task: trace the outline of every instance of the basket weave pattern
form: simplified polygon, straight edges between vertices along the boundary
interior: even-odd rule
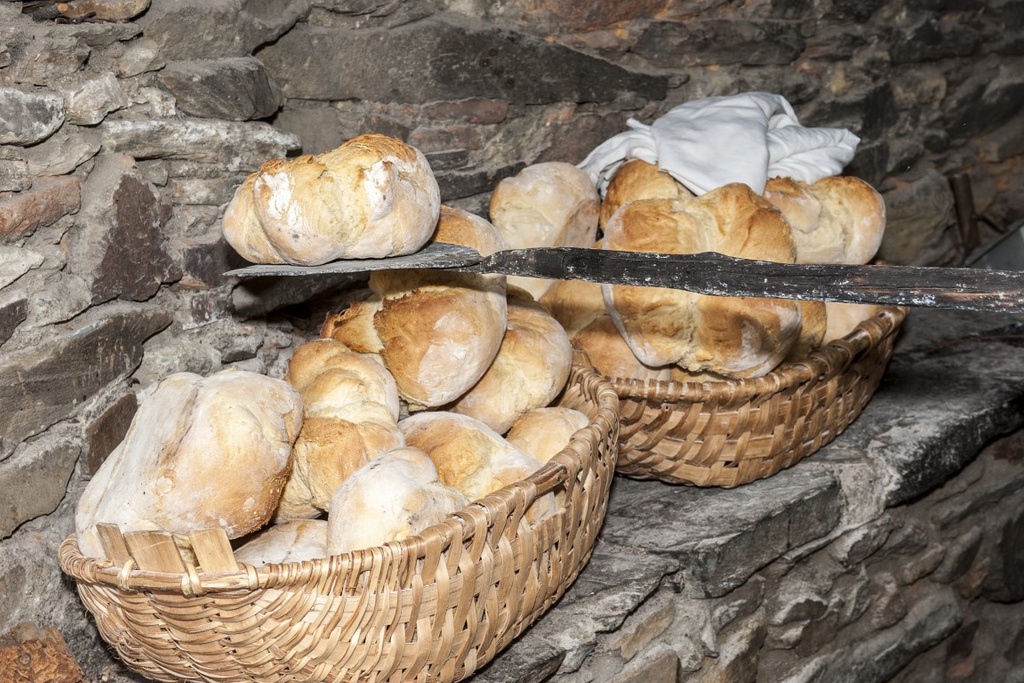
[[[580,366],[575,367],[561,404],[583,411],[591,420],[554,459],[529,478],[494,493],[417,536],[378,547],[314,561],[256,567],[240,564],[235,571],[209,572],[189,564],[184,572],[146,571],[130,560],[122,564],[82,556],[72,535],[60,548],[60,567],[77,581],[78,592],[104,639],[113,646],[129,668],[156,681],[310,682],[387,681],[445,682],[461,680],[486,663],[549,608],[563,594],[587,562],[606,512],[609,487],[614,474],[618,424],[616,393],[602,377]],[[533,525],[523,519],[534,500],[550,491],[556,497],[558,513]]]
[[[906,315],[905,308],[887,307],[861,323],[843,339],[836,340],[811,353],[806,359],[785,364],[757,379],[686,383],[614,378],[609,379],[620,397],[620,448],[617,471],[629,477],[700,486],[733,487],[772,475],[819,450],[843,431],[861,412],[876,390],[891,356],[894,338]]]

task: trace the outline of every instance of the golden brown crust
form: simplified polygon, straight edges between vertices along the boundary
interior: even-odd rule
[[[800,327],[800,307],[793,301],[704,296],[673,289],[603,285],[612,318],[636,357],[645,365],[655,368],[674,364],[691,372],[710,372],[733,377],[750,377],[762,375],[780,362],[797,339]],[[731,256],[793,263],[795,251],[790,227],[777,209],[742,184],[730,184],[693,199],[660,199],[638,200],[623,206],[605,228],[605,248],[668,253],[691,253],[714,251]]]
[[[642,199],[654,199],[658,198],[673,199],[693,196],[691,192],[666,172],[659,169],[657,165],[634,158],[622,165],[611,179],[606,189],[600,212],[600,226],[604,227],[618,208],[629,202]]]

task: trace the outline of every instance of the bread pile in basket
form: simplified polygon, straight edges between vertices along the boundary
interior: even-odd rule
[[[328,318],[319,335],[295,348],[283,378],[229,368],[206,377],[180,372],[160,381],[141,405],[125,437],[85,488],[76,512],[76,539],[84,557],[104,556],[98,525],[115,523],[123,531],[168,531],[182,539],[181,552],[189,553],[185,537],[192,530],[220,528],[235,542],[237,559],[255,565],[321,558],[407,538],[505,485],[527,478],[560,450],[590,419],[575,409],[553,406],[569,380],[573,352],[565,329],[527,292],[507,284],[505,276],[407,270],[374,272],[369,281],[370,297]],[[268,162],[239,188],[223,219],[226,238],[246,258],[259,262],[314,264],[340,257],[385,256],[413,252],[432,239],[454,243],[489,253],[506,247],[501,233],[488,220],[439,203],[436,182],[423,155],[402,141],[366,134],[324,155]],[[546,494],[532,506],[522,523],[537,523],[555,512],[554,494]],[[596,230],[597,194],[590,209]]]

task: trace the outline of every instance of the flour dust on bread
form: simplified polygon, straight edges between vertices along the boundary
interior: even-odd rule
[[[328,556],[327,543],[328,521],[320,519],[299,519],[272,525],[264,528],[247,538],[234,552],[235,561],[255,566],[307,561]]]
[[[424,269],[371,272],[369,283],[372,296],[329,318],[321,330],[322,335],[342,342],[355,351],[378,354],[395,379],[400,395],[414,411],[437,407],[453,402],[479,381],[498,353],[507,325],[506,278],[502,275],[461,273]],[[472,247],[486,256],[503,248],[504,243],[494,227],[484,219],[459,209],[443,206],[434,240]]]
[[[430,458],[423,451],[410,447],[404,447],[389,452],[364,465],[339,487],[332,499],[328,518],[327,547],[330,555],[379,546],[387,542],[404,540],[443,520],[451,514],[465,507],[469,501],[462,493],[439,482],[437,472]]]
[[[653,368],[674,364],[689,372],[710,372],[727,377],[746,378],[761,376],[779,364],[799,338],[802,311],[796,302],[776,299],[742,298],[702,295],[666,288],[605,285],[601,287],[610,315],[629,347],[643,364]],[[730,184],[695,198],[638,200],[622,205],[606,226],[602,245],[605,249],[685,254],[713,251],[730,256],[788,263],[794,262],[796,254],[790,227],[777,208],[742,184]]]
[[[399,423],[408,445],[426,452],[437,469],[439,481],[460,491],[470,500],[477,500],[494,491],[521,480],[538,470],[542,466],[536,459],[521,451],[484,423],[468,416],[445,411],[420,412],[404,419]],[[554,513],[554,497],[549,493],[536,501],[527,515],[533,522]]]
[[[288,160],[277,159],[266,162],[237,189],[223,216],[223,233],[229,244],[245,259],[257,263],[315,266],[339,259],[378,258],[408,254],[419,250],[430,238],[437,222],[440,200],[438,185],[423,153],[399,140],[374,133],[351,139],[332,151]]]
[[[82,554],[96,558],[104,554],[94,525],[104,523],[117,524],[123,532],[161,530],[183,535],[195,529],[223,528],[230,539],[244,536],[264,525],[276,509],[292,465],[291,450],[302,423],[302,404],[298,392],[285,381],[246,371],[226,370],[204,377],[190,373],[177,373],[164,378],[141,404],[125,436],[88,483],[77,505],[74,525]]]
[[[886,224],[886,209],[880,194],[866,182],[855,177],[831,176],[810,184],[788,178],[770,178],[766,185],[764,196],[781,211],[791,225],[799,263],[865,264],[873,259],[881,244]]]
[[[294,466],[284,491],[276,517],[280,519],[312,518],[329,509],[331,496],[350,475],[375,457],[405,444],[398,426],[399,399],[394,379],[382,365],[371,357],[353,352],[340,342],[330,339],[317,339],[298,346],[290,359],[287,380],[298,390],[303,402],[303,425],[294,446]]]
[[[517,419],[506,436],[507,441],[515,447],[534,458],[541,464],[545,464],[566,447],[574,434],[588,426],[590,422],[589,418],[583,413],[574,409],[562,406],[548,406],[527,411]]]
[[[561,162],[544,162],[527,166],[514,176],[501,180],[492,191],[489,206],[489,217],[509,249],[537,247],[591,247],[596,238],[600,208],[600,198],[596,188],[586,173],[572,164]],[[540,298],[553,281],[548,279],[510,276],[509,283],[527,291],[536,298]]]
[[[509,286],[508,293],[508,317],[507,328],[497,355],[483,376],[472,388],[449,407],[452,412],[468,415],[483,422],[497,432],[504,434],[521,415],[527,411],[549,405],[560,393],[566,384],[572,364],[572,348],[565,330],[550,314],[525,291]]]

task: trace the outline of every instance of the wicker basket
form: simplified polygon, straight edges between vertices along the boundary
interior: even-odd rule
[[[891,356],[894,339],[907,309],[887,306],[845,336],[818,349],[802,361],[785,364],[758,379],[687,383],[613,378],[609,379],[620,398],[620,444],[617,471],[629,477],[700,486],[734,487],[775,474],[817,451],[841,433],[860,413],[875,392]]]
[[[604,517],[615,464],[618,421],[616,393],[601,376],[577,365],[561,403],[583,411],[592,419],[554,459],[531,477],[492,494],[415,538],[321,560],[256,567],[236,564],[222,529],[190,534],[197,566],[183,562],[168,534],[149,532],[121,534],[112,525],[102,529],[109,560],[82,557],[73,535],[60,546],[60,565],[76,581],[81,599],[95,619],[100,633],[131,669],[153,680],[225,682],[458,681],[482,666],[539,617],[566,591],[588,560]],[[522,520],[532,502],[547,491],[555,494],[559,512],[534,525]]]

